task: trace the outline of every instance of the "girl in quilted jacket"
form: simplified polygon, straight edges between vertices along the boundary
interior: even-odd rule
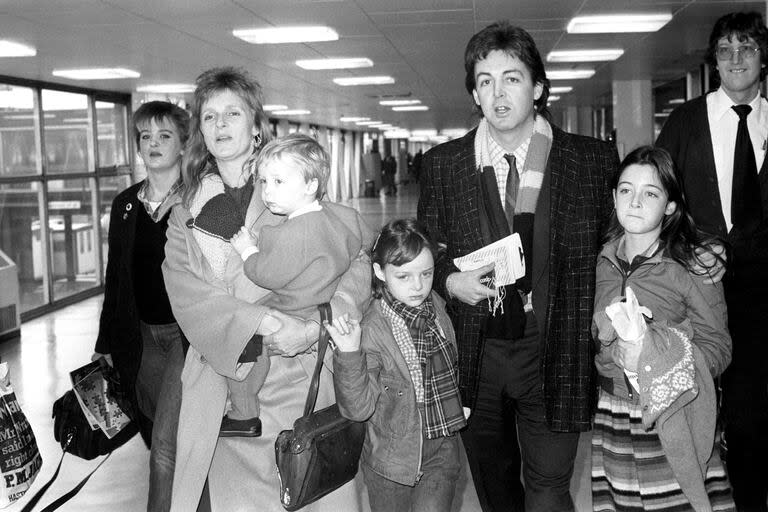
[[[384,226],[372,249],[374,300],[360,323],[343,316],[326,325],[336,346],[334,354],[334,383],[338,405],[342,415],[352,420],[368,422],[361,463],[372,512],[393,511],[445,512],[451,509],[460,468],[460,442],[457,433],[466,423],[458,389],[457,352],[453,328],[445,310],[445,302],[431,290],[437,247],[417,220],[397,220]]]
[[[731,358],[731,342],[727,326],[726,308],[721,284],[709,284],[699,255],[714,242],[698,232],[687,211],[682,187],[669,154],[663,149],[646,146],[631,152],[620,165],[613,182],[614,211],[598,261],[593,331],[597,351],[596,360],[600,389],[592,442],[592,475],[593,511],[664,510],[735,510],[727,478],[717,450],[713,450],[716,418],[714,379],[725,369]]]

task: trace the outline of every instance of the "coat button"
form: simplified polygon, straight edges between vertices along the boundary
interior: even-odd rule
[[[644,369],[646,372],[650,372],[652,369],[650,365],[646,365],[644,368]]]
[[[397,394],[397,396],[402,396],[403,394],[403,392],[402,391],[398,391]]]

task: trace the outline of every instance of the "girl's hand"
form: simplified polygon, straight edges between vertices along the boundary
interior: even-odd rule
[[[330,334],[337,349],[342,352],[351,352],[359,350],[361,341],[361,328],[358,321],[350,318],[348,314],[345,314],[333,320],[333,325],[325,321],[324,326]]]

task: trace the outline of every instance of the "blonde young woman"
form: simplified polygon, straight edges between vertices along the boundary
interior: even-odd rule
[[[247,227],[256,233],[263,226],[279,224],[283,218],[270,212],[263,203],[257,185],[252,179],[252,165],[261,144],[271,138],[268,121],[263,111],[260,86],[241,69],[216,67],[199,75],[193,101],[192,123],[182,171],[185,182],[182,203],[173,210],[169,224],[164,275],[174,313],[190,345],[182,377],[183,395],[180,418],[172,510],[187,512],[198,507],[207,477],[210,488],[210,504],[213,510],[251,510],[257,502],[260,511],[280,511],[279,482],[274,459],[274,439],[281,430],[292,427],[292,422],[301,415],[316,355],[312,350],[320,333],[317,319],[298,319],[255,303],[270,292],[255,285],[244,275],[241,256],[230,250],[220,273],[206,259],[194,234],[195,217],[189,210],[205,187],[206,177],[220,176],[227,205],[235,205]],[[270,370],[259,393],[261,437],[219,438],[230,386],[247,377],[255,357],[270,357]],[[370,261],[362,253],[343,277],[331,303],[335,314],[349,313],[358,318],[370,295]],[[306,508],[313,511],[358,510],[361,498],[355,481]],[[317,407],[322,407],[335,401],[330,372],[322,378]],[[275,326],[264,327],[265,318],[279,320],[279,331],[260,340],[257,335],[268,335]],[[370,231],[363,226],[366,247],[372,239]]]

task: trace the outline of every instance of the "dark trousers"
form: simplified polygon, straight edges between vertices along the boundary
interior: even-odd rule
[[[751,313],[743,307],[737,309],[729,304],[729,321],[733,347],[732,363],[722,376],[725,437],[728,448],[726,466],[737,508],[741,512],[768,512],[766,504],[768,497],[768,412],[768,380],[765,320],[768,316],[768,307],[760,314],[753,311],[749,319],[745,314]]]
[[[570,484],[578,443],[579,433],[558,433],[550,431],[546,423],[539,367],[539,339],[534,318],[530,316],[523,339],[513,340],[485,339],[477,400],[463,439],[477,493],[484,512],[506,512],[511,511],[546,512],[571,511],[575,509],[570,494]],[[521,460],[524,488],[521,484]]]

